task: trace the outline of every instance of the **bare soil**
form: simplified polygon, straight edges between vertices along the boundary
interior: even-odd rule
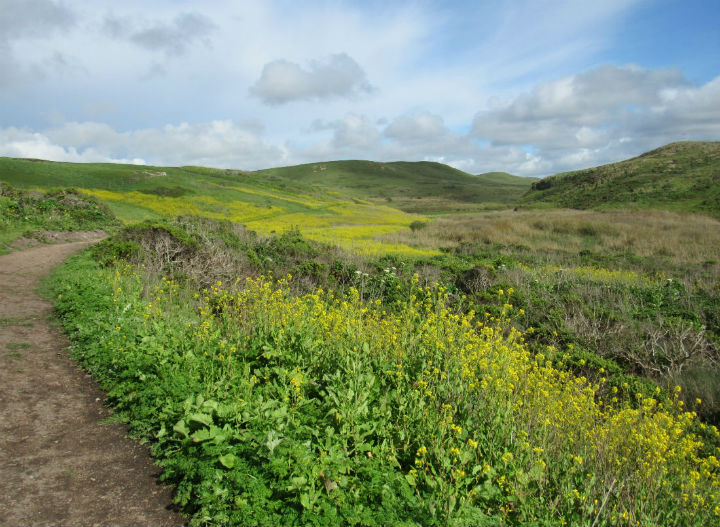
[[[147,525],[160,526],[183,525],[186,519],[172,508],[172,491],[158,482],[160,469],[154,465],[145,446],[125,437],[127,431],[123,425],[105,423],[111,412],[103,406],[104,395],[93,380],[68,357],[69,342],[50,321],[52,316],[52,305],[36,293],[41,278],[70,255],[103,237],[104,232],[80,233],[78,241],[39,246],[0,256],[0,525]]]

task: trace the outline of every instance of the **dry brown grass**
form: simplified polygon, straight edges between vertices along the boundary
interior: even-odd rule
[[[456,246],[463,242],[507,245],[522,245],[534,250],[576,252],[587,249],[600,253],[632,253],[640,257],[667,256],[679,263],[698,263],[720,259],[720,221],[706,215],[660,211],[595,211],[554,209],[521,211],[506,210],[493,212],[447,216],[441,217],[422,230],[401,232],[382,238],[396,243],[404,243],[425,248]]]

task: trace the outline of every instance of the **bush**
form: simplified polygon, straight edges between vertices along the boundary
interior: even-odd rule
[[[99,242],[92,247],[91,251],[95,259],[104,266],[109,266],[114,265],[121,260],[139,260],[143,250],[136,242],[127,240],[123,241],[112,239],[107,239]]]
[[[416,220],[418,221],[413,221],[409,226],[412,231],[415,232],[426,228],[428,224],[427,222]]]

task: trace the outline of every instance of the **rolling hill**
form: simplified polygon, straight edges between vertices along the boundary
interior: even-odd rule
[[[533,183],[531,189],[519,201],[524,204],[548,205],[578,209],[599,208],[659,209],[704,212],[716,214],[720,213],[720,142],[676,142],[628,160],[588,169],[558,174]]]
[[[449,212],[476,210],[515,202],[527,191],[534,180],[500,172],[491,172],[475,176],[440,163],[432,162],[380,162],[351,160],[315,163],[255,171],[254,176],[281,184],[304,183],[323,190],[375,201],[385,201],[404,211],[418,213]]]
[[[365,161],[341,161],[262,170],[255,172],[197,167],[159,167],[101,163],[65,163],[26,159],[0,158],[0,180],[15,187],[45,189],[56,187],[73,187],[104,202],[125,223],[185,214],[192,214],[241,223],[261,233],[282,232],[295,226],[311,239],[336,243],[364,252],[428,252],[405,246],[392,247],[376,238],[408,228],[411,223],[425,219],[424,214],[438,211],[471,210],[513,201],[528,189],[531,181],[501,172],[474,176],[438,163],[377,163]]]

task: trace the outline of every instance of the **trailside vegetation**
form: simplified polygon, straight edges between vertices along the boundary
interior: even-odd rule
[[[115,228],[121,224],[107,208],[96,200],[80,193],[73,189],[58,189],[45,192],[29,191],[14,188],[7,184],[0,182],[0,251],[4,250],[10,242],[21,235],[36,236],[39,231],[66,231],[89,230],[105,228]]]
[[[222,524],[484,525],[511,524],[651,525],[664,524],[707,525],[720,516],[718,429],[696,415],[703,401],[688,402],[686,391],[630,367],[631,363],[601,356],[554,327],[541,293],[548,286],[565,307],[573,296],[606,289],[641,299],[637,305],[662,311],[665,295],[691,297],[650,275],[587,264],[570,269],[532,268],[517,259],[463,248],[434,257],[409,261],[394,257],[363,259],[305,240],[297,230],[265,239],[230,223],[184,218],[176,221],[133,225],[58,270],[52,281],[58,314],[75,342],[75,357],[101,382],[117,412],[138,436],[149,442],[193,525]],[[523,289],[506,282],[511,272],[528,275]],[[692,358],[696,365],[713,363],[713,348]]]

